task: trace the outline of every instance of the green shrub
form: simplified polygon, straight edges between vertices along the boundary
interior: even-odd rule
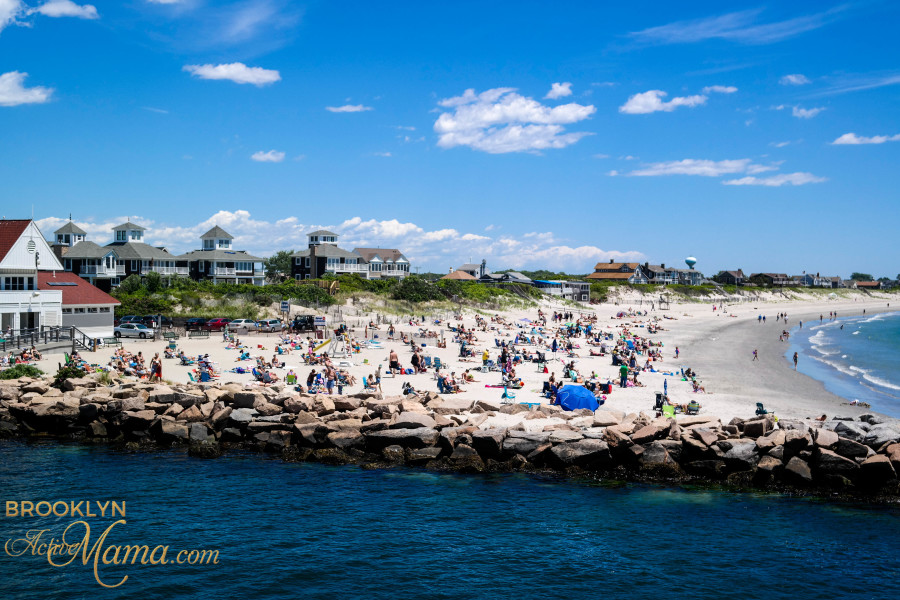
[[[16,379],[22,377],[39,378],[44,372],[32,365],[24,364],[18,364],[10,368],[2,371],[0,371],[0,380]]]
[[[71,378],[81,378],[86,375],[85,371],[74,366],[63,366],[57,373],[51,386],[61,389],[65,380]]]

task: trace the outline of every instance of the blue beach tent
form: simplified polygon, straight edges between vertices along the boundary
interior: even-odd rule
[[[570,385],[565,385],[557,394],[557,400],[559,405],[566,410],[571,411],[576,409],[585,408],[595,411],[600,405],[590,390],[582,386]]]

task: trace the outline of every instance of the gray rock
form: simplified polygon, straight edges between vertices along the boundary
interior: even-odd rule
[[[257,414],[255,410],[248,408],[240,408],[232,411],[227,420],[230,425],[239,427],[247,424],[252,421],[253,416]]]
[[[837,444],[840,438],[835,432],[829,429],[822,428],[820,429],[814,429],[815,441],[816,445],[824,448],[831,449]]]
[[[866,459],[861,466],[861,472],[865,482],[874,485],[879,485],[897,478],[897,474],[888,456],[882,455],[873,455]]]
[[[271,416],[278,415],[282,413],[282,408],[274,404],[265,402],[255,407],[256,411],[261,415],[266,416]]]
[[[550,431],[549,441],[554,444],[561,443],[575,442],[585,438],[582,434],[578,432],[564,429]]]
[[[762,456],[757,464],[757,468],[762,471],[770,472],[770,473],[780,469],[784,466],[782,461],[773,457],[769,456]]]
[[[640,463],[646,466],[661,465],[672,465],[676,463],[670,455],[666,447],[657,440],[645,446],[640,458]]]
[[[438,458],[441,453],[441,449],[437,447],[427,447],[429,448],[411,449],[408,454],[408,461],[411,465],[418,466],[429,462]]]
[[[190,440],[193,442],[204,442],[209,441],[209,431],[206,425],[202,423],[195,422],[190,425]]]
[[[327,442],[334,446],[342,449],[357,448],[362,448],[365,444],[365,437],[357,430],[349,430],[334,431],[327,434],[326,438]]]
[[[262,393],[255,391],[242,391],[234,394],[234,398],[232,402],[233,406],[237,408],[254,408],[258,405],[265,403],[266,399]]]
[[[435,428],[435,420],[431,417],[425,414],[417,412],[402,412],[397,416],[395,421],[388,427],[391,429],[403,429],[426,428]]]
[[[735,443],[725,454],[724,458],[727,465],[736,470],[749,470],[756,466],[757,460],[757,450],[755,442]]]
[[[175,402],[185,408],[198,405],[206,401],[206,397],[203,395],[194,394],[183,392],[178,392],[174,394],[174,402]]]
[[[866,431],[858,424],[850,422],[843,422],[843,421],[834,426],[834,432],[843,437],[856,441],[860,441],[866,437]]]
[[[858,470],[859,466],[855,461],[845,458],[830,450],[819,448],[814,457],[814,463],[817,470],[825,474],[847,475]]]
[[[505,457],[511,457],[517,454],[528,456],[541,445],[549,442],[550,433],[527,433],[511,430],[507,432],[507,437],[503,440],[502,449],[502,455]]]
[[[566,466],[601,467],[609,464],[611,458],[608,445],[603,441],[591,439],[583,439],[575,442],[555,445],[550,451],[558,462]]]
[[[833,446],[832,450],[841,456],[850,459],[865,458],[874,453],[868,446],[845,438],[839,438],[838,443]]]
[[[804,461],[798,457],[795,456],[788,461],[784,471],[784,476],[788,479],[804,483],[809,483],[813,480],[812,475],[809,465]]]
[[[491,458],[496,459],[500,457],[502,448],[503,441],[506,436],[506,429],[488,429],[486,430],[477,430],[472,433],[473,446],[483,458]]]
[[[860,441],[865,444],[876,449],[887,443],[891,443],[900,441],[900,429],[892,423],[886,423],[873,425],[865,436]]]
[[[366,447],[370,450],[378,451],[390,445],[399,445],[405,448],[420,448],[434,446],[438,440],[439,436],[439,432],[433,429],[420,427],[412,429],[390,429],[379,431],[369,432],[366,436]]]

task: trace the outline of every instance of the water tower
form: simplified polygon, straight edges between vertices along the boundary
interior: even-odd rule
[[[689,269],[693,270],[696,263],[697,263],[697,259],[694,257],[690,256],[685,259],[685,263],[686,263]]]

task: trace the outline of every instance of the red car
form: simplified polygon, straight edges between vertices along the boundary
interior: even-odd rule
[[[209,331],[221,331],[232,320],[225,318],[216,318],[208,321],[203,325],[203,328]]]

